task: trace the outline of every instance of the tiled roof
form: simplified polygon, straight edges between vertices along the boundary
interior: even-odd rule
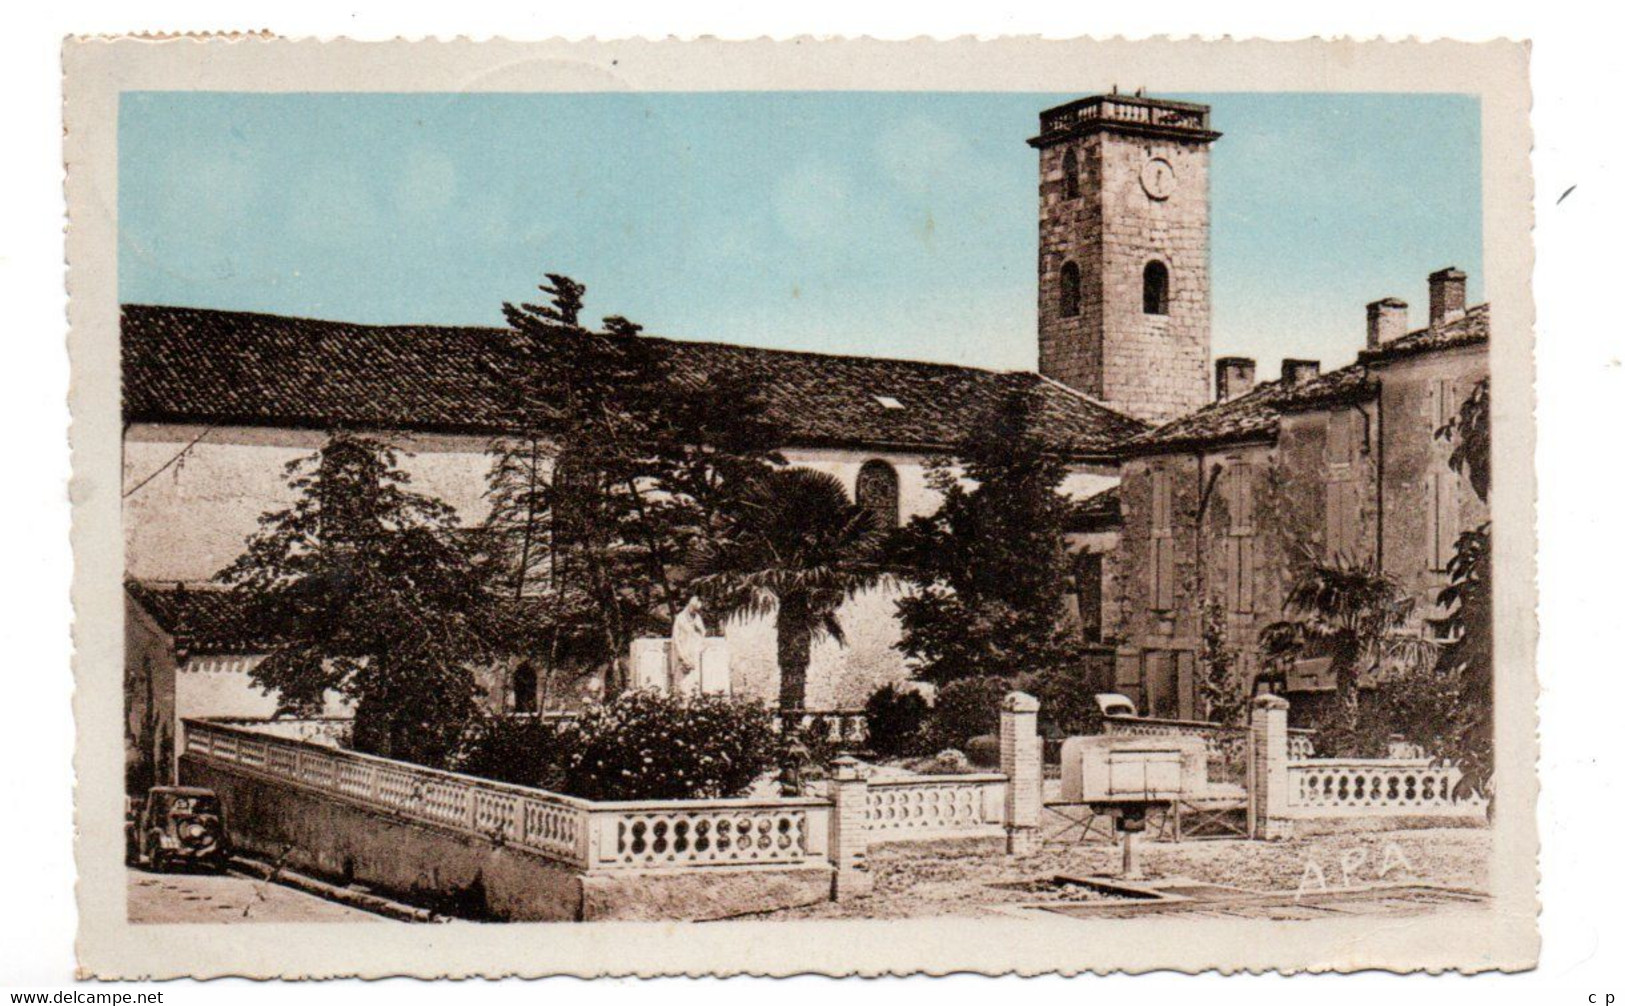
[[[1273,405],[1291,390],[1279,381],[1259,383],[1247,394],[1211,404],[1125,442],[1123,449],[1124,454],[1158,453],[1216,444],[1273,439],[1278,428],[1278,412]]]
[[[178,583],[171,581],[150,581],[126,580],[125,587],[129,593],[167,634],[174,638],[176,649],[197,656],[253,655],[270,652],[277,640],[273,635],[256,630],[249,616],[245,597],[228,587],[210,583]],[[543,602],[529,597],[520,600],[498,599],[510,612],[532,620],[541,617],[534,607]]]
[[[378,326],[191,308],[126,305],[121,315],[125,421],[488,432],[503,428],[505,343],[517,335],[507,329],[435,326]],[[760,380],[768,417],[784,426],[792,444],[942,449],[951,446],[1014,391],[1037,392],[1043,436],[1057,449],[1076,455],[1105,454],[1123,439],[1144,431],[1145,424],[1030,372],[1000,372],[934,363],[787,351],[661,339],[672,349],[675,373],[692,380],[719,373],[742,373]]]
[[[176,642],[176,647],[194,655],[241,655],[267,652],[271,647],[271,641],[251,631],[239,598],[228,589],[213,585],[197,585],[130,580],[126,582],[126,590]]]
[[[1290,394],[1283,394],[1271,404],[1276,411],[1305,411],[1368,398],[1377,392],[1377,385],[1367,366],[1357,363],[1324,374],[1293,389]]]
[[[1361,352],[1360,360],[1375,362],[1423,352],[1440,350],[1484,342],[1490,338],[1490,305],[1486,303],[1471,307],[1460,317],[1436,327],[1419,329],[1376,349]]]
[[[1121,520],[1120,487],[1116,485],[1077,502],[1070,513],[1067,525],[1068,531],[1085,532],[1120,526]]]
[[[1277,381],[1259,383],[1250,393],[1219,403],[1214,403],[1124,442],[1123,454],[1152,454],[1233,443],[1273,440],[1278,430],[1280,412],[1314,409],[1367,397],[1377,391],[1376,369],[1385,361],[1403,356],[1484,342],[1489,335],[1489,304],[1474,306],[1460,318],[1440,326],[1416,330],[1376,350],[1361,351],[1358,361],[1291,388]]]

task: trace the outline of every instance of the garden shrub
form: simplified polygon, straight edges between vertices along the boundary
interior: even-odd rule
[[[1038,725],[1040,735],[1049,738],[1062,738],[1070,736],[1102,733],[1102,717],[1095,699],[1096,690],[1082,669],[1055,668],[1024,676],[1017,684],[1021,689],[1033,695],[1040,703]]]
[[[866,703],[865,708],[869,750],[879,757],[896,757],[916,754],[924,749],[924,731],[930,712],[930,707],[923,696],[916,692],[903,690],[892,684],[886,684],[872,693]]]
[[[496,781],[560,792],[564,785],[563,756],[565,752],[558,723],[536,717],[515,717],[487,714],[479,717],[469,726],[454,763],[455,771]]]
[[[981,735],[998,733],[1001,703],[1005,695],[1013,690],[1008,679],[1000,677],[971,677],[950,682],[939,689],[931,715],[929,733],[931,745],[938,748],[964,749],[971,738]]]
[[[964,750],[967,758],[971,765],[980,769],[991,769],[1000,766],[1000,740],[997,735],[985,734],[970,738]]]
[[[588,708],[579,719],[560,730],[564,792],[591,800],[666,800],[734,797],[745,792],[759,775],[774,768],[780,744],[768,709],[759,702],[717,695],[667,696],[650,690],[627,691],[610,702]]]

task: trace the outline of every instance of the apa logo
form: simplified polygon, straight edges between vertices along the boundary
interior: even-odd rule
[[[1401,848],[1393,841],[1383,843],[1381,862],[1376,868],[1372,880],[1383,880],[1391,875],[1414,876],[1414,870]],[[1371,848],[1358,847],[1344,851],[1337,861],[1340,871],[1341,888],[1350,888],[1371,859]],[[1330,891],[1327,875],[1319,860],[1312,857],[1306,859],[1294,897],[1301,899],[1305,894]]]

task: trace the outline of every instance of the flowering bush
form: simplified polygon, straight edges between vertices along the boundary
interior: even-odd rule
[[[568,794],[594,800],[727,798],[744,793],[758,776],[774,767],[778,745],[770,711],[758,702],[713,695],[674,697],[639,689],[585,711],[578,720],[560,729],[562,788]]]

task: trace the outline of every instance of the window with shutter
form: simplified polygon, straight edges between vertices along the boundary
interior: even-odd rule
[[[1450,421],[1454,412],[1454,381],[1448,378],[1439,378],[1429,381],[1429,418],[1435,429],[1442,427]]]
[[[1435,471],[1428,476],[1427,509],[1428,520],[1427,537],[1427,552],[1431,570],[1445,571],[1453,554],[1455,541],[1459,534],[1455,496],[1455,475],[1447,471]]]
[[[1251,535],[1237,538],[1237,589],[1235,596],[1234,610],[1241,614],[1251,614],[1254,610],[1255,577],[1254,558],[1255,539]]]
[[[1329,481],[1325,488],[1325,540],[1327,557],[1332,558],[1341,555],[1356,559],[1360,551],[1360,502],[1357,483],[1346,476]]]
[[[1254,498],[1253,465],[1236,464],[1229,469],[1223,480],[1225,499],[1229,514],[1229,534],[1225,543],[1225,588],[1230,611],[1239,615],[1253,612]]]
[[[1151,540],[1151,591],[1153,608],[1166,611],[1173,607],[1174,552],[1171,488],[1169,473],[1158,471],[1152,473]]]
[[[1326,455],[1327,462],[1333,465],[1346,464],[1350,459],[1349,438],[1349,427],[1346,413],[1338,412],[1329,415],[1327,426]]]

